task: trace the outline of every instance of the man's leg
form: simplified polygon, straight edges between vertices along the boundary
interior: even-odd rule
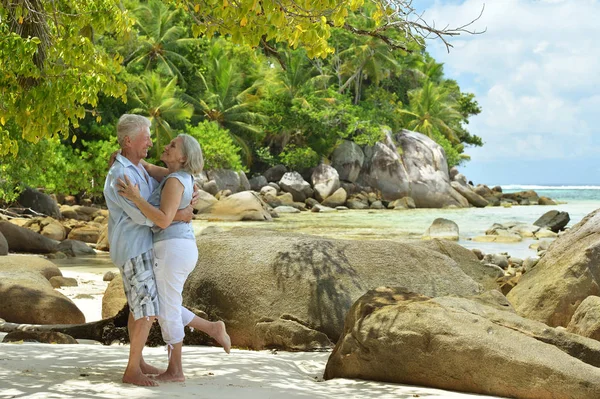
[[[150,329],[155,318],[156,317],[143,317],[128,324],[130,341],[130,347],[128,364],[124,373],[122,380],[123,382],[141,386],[157,386],[158,384],[144,374],[140,365],[143,360],[142,356],[142,352],[147,340]],[[129,316],[133,319],[133,316]]]
[[[163,373],[165,369],[159,369],[145,362],[142,354],[140,362],[140,367],[143,374],[150,375],[155,375]],[[132,339],[132,332],[134,328],[134,320],[133,313],[130,311],[128,319],[128,331],[130,343]]]
[[[159,309],[158,298],[153,270],[153,252],[151,250],[127,261],[121,270],[125,292],[130,309],[130,314],[128,318],[128,330],[130,341],[130,349],[128,363],[122,381],[128,383],[144,386],[157,386],[157,382],[145,376],[144,371],[154,372],[159,371],[146,364],[142,356],[142,352],[147,340],[150,329]]]

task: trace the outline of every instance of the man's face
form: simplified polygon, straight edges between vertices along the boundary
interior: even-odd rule
[[[144,130],[133,137],[129,137],[129,146],[132,154],[141,159],[147,157],[148,153],[148,149],[152,147],[152,141],[150,137],[150,132],[147,126]]]

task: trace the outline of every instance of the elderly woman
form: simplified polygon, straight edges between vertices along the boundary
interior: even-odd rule
[[[189,204],[193,193],[194,180],[193,175],[201,172],[203,167],[203,157],[201,148],[197,140],[187,134],[181,134],[172,140],[165,148],[160,159],[167,165],[168,175],[161,180],[160,184],[147,201],[141,197],[137,185],[132,185],[127,178],[125,182],[119,180],[119,193],[134,203],[147,218],[154,222],[153,235],[155,261],[154,268],[159,299],[159,313],[158,318],[164,339],[169,349],[169,364],[167,370],[156,378],[162,381],[185,381],[182,367],[182,343],[184,336],[184,324],[200,330],[212,336],[229,353],[231,343],[222,321],[210,322],[197,316],[182,306],[182,292],[185,281],[195,266],[198,258],[198,251],[191,222],[172,222],[176,211]],[[148,165],[148,172],[153,175],[152,167]],[[160,178],[162,173],[153,173]]]

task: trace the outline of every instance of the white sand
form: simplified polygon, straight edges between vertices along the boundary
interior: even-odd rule
[[[330,352],[296,353],[292,352],[252,351],[233,349],[230,355],[225,354],[221,348],[198,346],[184,346],[183,362],[187,380],[183,383],[166,383],[154,388],[138,387],[121,383],[121,376],[127,362],[128,346],[119,345],[105,346],[89,341],[80,341],[79,345],[58,345],[27,343],[0,343],[0,398],[181,398],[191,397],[248,399],[259,398],[411,398],[449,399],[490,397],[427,388],[359,380],[337,379],[326,381],[321,380]],[[84,313],[88,322],[100,319],[102,295],[108,283],[101,280],[106,269],[62,268],[63,276],[77,278],[79,287],[67,287],[59,289],[74,301]],[[165,348],[145,348],[144,355],[148,362],[159,367],[166,367],[167,357]],[[0,334],[1,340],[5,334]]]

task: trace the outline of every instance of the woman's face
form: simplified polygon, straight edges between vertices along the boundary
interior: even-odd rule
[[[185,161],[185,157],[183,155],[183,139],[180,137],[176,137],[166,146],[162,154],[160,159],[167,164],[171,164],[182,163]]]

